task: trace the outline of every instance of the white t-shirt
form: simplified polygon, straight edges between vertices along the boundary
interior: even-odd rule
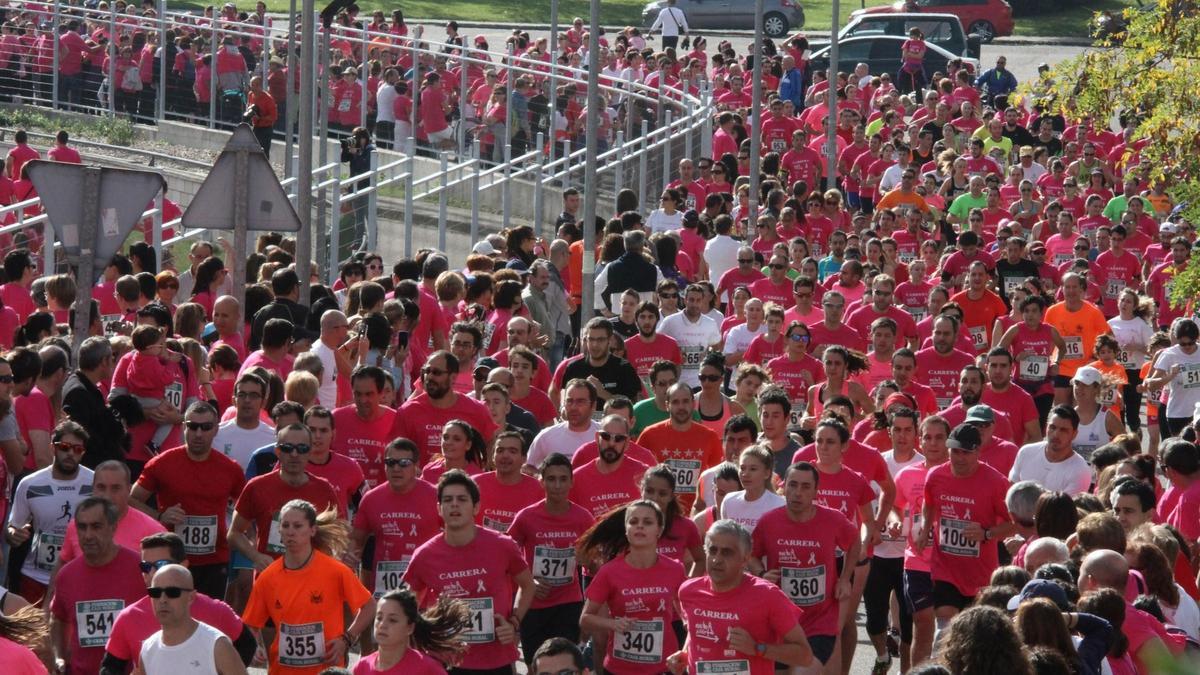
[[[8,524],[17,529],[29,524],[32,528],[31,549],[21,569],[23,575],[42,584],[48,584],[51,571],[58,559],[69,522],[73,518],[76,504],[92,494],[93,471],[81,465],[74,478],[66,480],[54,480],[51,466],[34,472],[20,481],[15,491]]]
[[[1187,593],[1182,586],[1176,584],[1180,599],[1179,605],[1172,609],[1164,602],[1160,600],[1160,604],[1168,621],[1182,629],[1192,638],[1200,640],[1200,607]]]
[[[580,447],[594,440],[596,432],[599,428],[598,422],[591,420],[586,431],[578,432],[571,431],[566,421],[560,422],[550,427],[544,429],[534,438],[527,456],[527,464],[534,467],[540,466],[541,462],[550,455],[557,452],[571,458]]]
[[[786,505],[785,497],[772,492],[764,492],[756,501],[746,501],[744,489],[733,493],[727,494],[721,505],[721,518],[734,520],[752,532],[763,515],[775,509]]]
[[[1140,349],[1121,350],[1118,355],[1118,361],[1127,369],[1140,369],[1147,357],[1147,347],[1154,333],[1154,329],[1143,319],[1136,316],[1129,320],[1123,320],[1118,316],[1108,320],[1108,324],[1119,344],[1123,345],[1129,343],[1140,345]]]
[[[1169,396],[1166,408],[1166,416],[1175,418],[1192,417],[1197,403],[1200,403],[1200,348],[1189,355],[1184,353],[1180,346],[1175,345],[1163,350],[1159,355],[1154,367],[1168,373],[1174,366],[1179,365],[1181,370],[1168,385]]]
[[[188,639],[178,645],[168,646],[163,643],[163,634],[161,630],[155,633],[143,642],[140,652],[140,661],[147,675],[206,675],[217,672],[215,664],[215,643],[224,635],[219,630],[202,622],[198,622],[196,629]]]
[[[1089,488],[1092,478],[1092,471],[1084,458],[1073,452],[1065,461],[1051,463],[1046,457],[1045,451],[1047,444],[1043,441],[1026,445],[1019,450],[1009,475],[1010,482],[1014,483],[1025,480],[1035,481],[1048,491],[1061,491],[1067,493],[1073,497],[1084,492]]]
[[[395,86],[384,81],[379,84],[376,94],[377,104],[377,122],[395,122],[394,101],[398,95],[396,91]]]
[[[655,209],[649,216],[646,221],[646,225],[650,232],[667,232],[679,230],[682,226],[682,213],[678,210],[674,213],[669,215],[662,209]]]
[[[700,364],[707,350],[721,341],[719,324],[708,317],[703,315],[694,323],[685,316],[685,312],[681,311],[662,319],[657,331],[675,339],[683,355],[680,381],[692,387],[700,385],[698,379]]]
[[[220,425],[213,442],[213,447],[232,459],[238,462],[241,467],[245,469],[254,450],[275,443],[275,431],[272,426],[260,421],[254,429],[243,429],[237,425],[236,418]]]
[[[709,279],[719,280],[724,273],[737,266],[737,258],[738,250],[743,244],[727,235],[716,235],[705,244],[704,258],[709,270]]]
[[[894,559],[903,557],[909,532],[906,518],[900,534],[894,539],[889,537],[884,533],[881,543],[875,547],[873,554],[877,557]],[[883,457],[888,467],[889,473],[893,478],[904,468],[924,461],[924,457],[918,452],[914,452],[912,457],[908,461],[899,462],[894,459],[894,451],[890,450],[883,453]],[[871,485],[877,496],[882,492],[876,482],[872,481]],[[877,501],[873,506],[877,506]]]
[[[322,373],[319,383],[318,398],[321,405],[331,410],[337,407],[337,380],[338,374],[334,350],[318,339],[309,350],[320,358],[322,365]]]
[[[738,352],[744,352],[754,338],[766,332],[767,328],[766,323],[762,322],[756,331],[749,329],[747,324],[740,324],[730,329],[726,336],[723,352],[728,355]]]

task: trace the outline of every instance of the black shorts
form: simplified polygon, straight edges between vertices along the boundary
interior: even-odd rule
[[[962,594],[957,587],[947,582],[941,581],[935,581],[933,585],[933,601],[934,607],[951,606],[959,610],[963,610],[973,602],[975,596],[967,596]]]
[[[1055,375],[1053,379],[1053,386],[1057,389],[1071,389],[1072,387],[1071,378],[1063,375]]]
[[[922,610],[934,607],[933,586],[930,572],[905,569],[904,574],[904,592],[907,603],[911,612],[915,613]]]
[[[815,658],[823,664],[827,663],[832,655],[836,640],[836,636],[826,635],[809,635],[807,638],[811,649]]]

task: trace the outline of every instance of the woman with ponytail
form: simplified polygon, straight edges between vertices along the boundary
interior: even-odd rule
[[[46,650],[49,645],[48,641],[49,631],[44,613],[38,607],[26,606],[8,615],[0,614],[0,664],[4,664],[3,670],[8,675],[44,675],[49,671],[36,652]]]
[[[462,600],[440,597],[435,605],[424,612],[419,611],[415,594],[409,589],[397,589],[384,594],[377,602],[374,623],[374,635],[379,651],[363,657],[354,667],[352,675],[445,675],[446,671],[437,658],[452,664],[466,651],[467,644],[459,637],[469,626],[471,620],[469,608]]]

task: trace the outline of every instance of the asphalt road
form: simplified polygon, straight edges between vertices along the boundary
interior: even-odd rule
[[[991,67],[999,55],[1007,56],[1008,67],[1021,82],[1035,76],[1037,67],[1041,63],[1053,64],[1082,53],[1085,48],[1051,45],[1047,39],[1047,44],[1035,43],[984,45],[981,59],[984,68]],[[859,629],[859,647],[850,671],[852,675],[870,675],[873,666],[874,652],[867,638],[860,614]],[[512,31],[506,30],[467,30],[462,31],[470,37],[481,33],[495,49]],[[467,236],[452,233],[451,250],[466,250]],[[743,53],[750,40],[744,37],[739,37],[732,40],[739,53]],[[265,669],[251,669],[251,674],[265,675]],[[536,38],[548,33],[531,30],[531,35]],[[895,661],[891,672],[899,673],[899,664]],[[523,664],[518,671],[525,673]],[[460,248],[454,244],[464,244]],[[416,244],[423,245],[424,240]],[[430,232],[430,239],[435,235]]]

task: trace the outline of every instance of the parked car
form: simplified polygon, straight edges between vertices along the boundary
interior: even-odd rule
[[[844,72],[852,72],[858,63],[867,63],[870,73],[877,75],[886,72],[894,75],[899,69],[901,64],[901,46],[907,40],[907,36],[900,36],[875,34],[854,36],[839,40],[838,66],[833,70]],[[929,44],[925,57],[925,69],[928,74],[937,71],[946,72],[948,62],[955,58],[961,58],[970,72],[978,73],[979,61],[959,54],[955,54],[936,44]],[[829,70],[830,45],[826,45],[814,51],[810,63],[814,70]]]
[[[675,7],[684,12],[688,26],[692,29],[755,29],[755,0],[677,0]],[[763,26],[766,35],[773,38],[783,37],[790,31],[804,27],[805,13],[798,0],[764,0]],[[643,26],[650,27],[666,4],[666,0],[653,0],[644,7],[642,15]]]
[[[1013,33],[1014,25],[1011,5],[1005,0],[902,0],[891,4],[857,10],[852,13],[852,17],[863,14],[933,12],[958,16],[967,33],[980,35],[983,42],[991,42],[994,38],[1007,36]]]
[[[981,36],[966,34],[958,17],[952,14],[918,13],[876,13],[853,16],[850,21],[839,33],[839,39],[844,40],[851,37],[884,35],[907,38],[910,29],[914,27],[920,28],[928,44],[939,47],[956,56],[978,60],[980,56]],[[828,39],[821,40],[819,36],[808,36],[810,47],[815,52],[828,44]]]

